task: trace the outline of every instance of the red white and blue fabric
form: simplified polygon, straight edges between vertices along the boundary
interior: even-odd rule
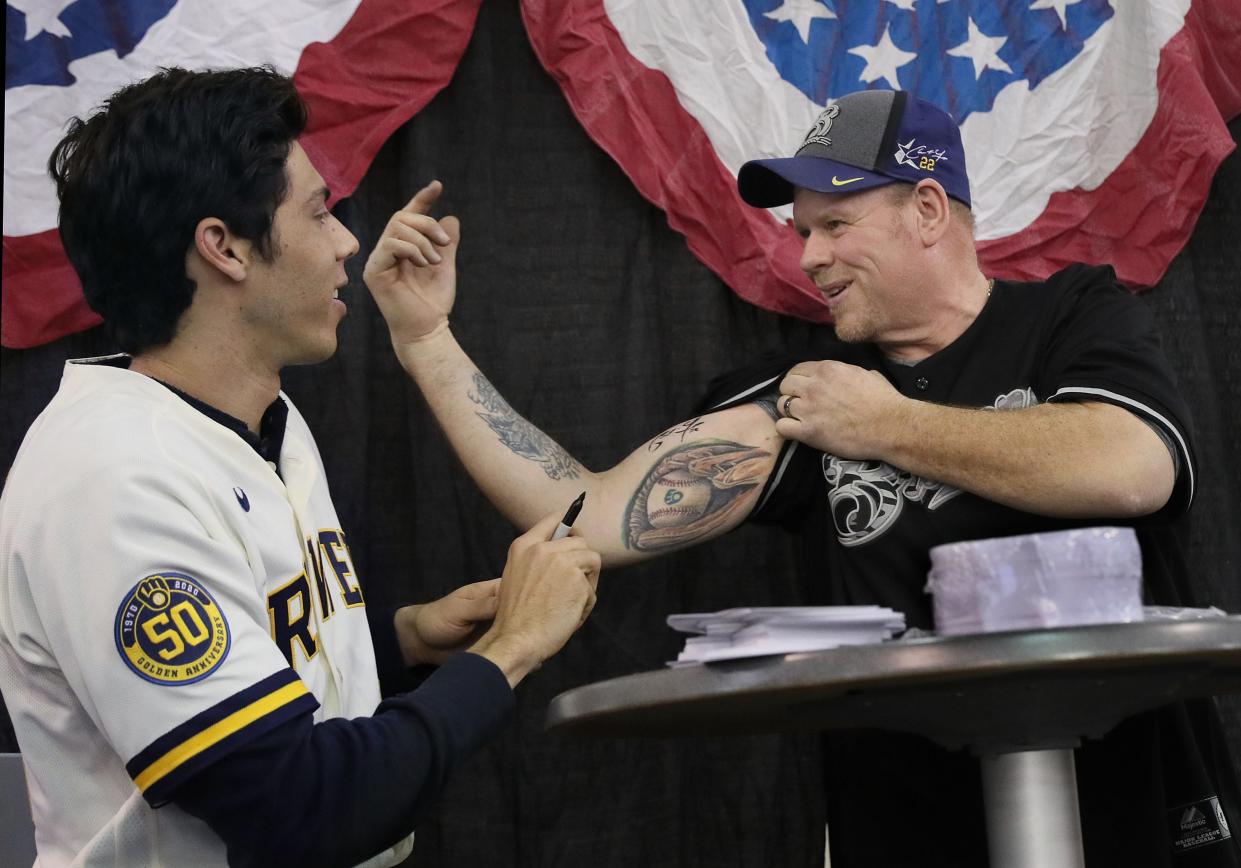
[[[387,136],[421,109],[450,79],[471,36],[481,0],[282,0],[262,4],[247,0],[7,0],[3,248],[3,345],[16,348],[34,346],[94,325],[100,320],[87,306],[56,234],[56,199],[45,164],[69,117],[87,115],[117,88],[153,73],[158,67],[221,68],[269,63],[293,76],[310,107],[310,125],[302,142],[336,198],[351,194]]]
[[[961,124],[969,169],[982,268],[990,275],[1015,279],[1043,278],[1071,262],[1112,263],[1123,280],[1135,288],[1156,283],[1192,232],[1219,163],[1235,147],[1224,121],[1241,112],[1241,0],[771,0],[522,0],[525,23],[538,56],[562,88],[581,123],[687,240],[692,250],[742,297],[764,308],[826,321],[827,308],[797,266],[800,242],[789,225],[790,208],[759,211],[743,204],[736,193],[735,173],[750,158],[791,155],[825,104],[835,97],[868,87],[903,88],[946,109]]]

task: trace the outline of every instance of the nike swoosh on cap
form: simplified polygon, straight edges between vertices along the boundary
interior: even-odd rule
[[[838,180],[836,176],[832,176],[831,182],[833,186],[842,186],[864,179],[861,176],[844,180]]]

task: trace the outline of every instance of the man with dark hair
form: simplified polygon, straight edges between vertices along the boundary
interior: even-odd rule
[[[717,537],[747,520],[783,524],[803,534],[809,570],[821,579],[833,604],[886,604],[903,612],[910,626],[931,628],[931,607],[924,591],[931,547],[944,543],[1096,524],[1134,525],[1144,542],[1147,600],[1177,606],[1189,601],[1186,576],[1156,548],[1159,526],[1184,515],[1193,497],[1195,466],[1187,414],[1146,308],[1118,285],[1110,268],[1069,267],[1040,284],[992,280],[981,272],[975,253],[965,157],[957,124],[939,108],[903,92],[876,90],[843,96],[824,110],[793,158],[748,162],[739,173],[740,195],[755,207],[793,204],[794,224],[805,243],[800,265],[826,297],[838,340],[821,361],[782,360],[725,375],[714,383],[699,415],[658,435],[610,470],[592,474],[510,408],[457,344],[447,325],[456,290],[457,222],[446,217],[434,265],[414,254],[406,281],[395,285],[368,269],[364,276],[386,319],[396,354],[425,396],[468,470],[495,504],[520,526],[583,486],[593,506],[580,527],[608,565],[635,561]],[[985,866],[978,769],[972,759],[909,737],[858,734],[827,739],[829,824],[833,862],[842,866]],[[1135,717],[1103,743],[1087,744],[1078,752],[1087,864],[1167,867],[1185,848],[1168,819],[1191,803],[1210,816],[1221,803],[1236,824],[1238,801],[1217,722],[1202,708]],[[1193,851],[1199,865],[1241,866],[1234,840],[1224,839]],[[517,443],[546,444],[538,455],[512,448]]]
[[[358,243],[327,209],[328,190],[298,143],[307,115],[291,81],[268,68],[203,73],[171,69],[117,92],[99,113],[72,125],[50,160],[61,201],[61,237],[92,305],[128,355],[69,362],[58,392],[25,438],[0,502],[0,680],[26,765],[40,865],[387,865],[409,853],[414,823],[458,763],[499,731],[513,710],[512,688],[577,630],[593,606],[600,559],[579,537],[548,541],[557,520],[550,516],[512,544],[502,580],[478,581],[426,605],[368,610],[326,482],[322,460],[304,420],[280,390],[281,369],[330,357],[345,306],[337,296]],[[438,664],[418,689],[380,701],[379,673],[401,676],[419,664]],[[380,254],[371,262],[379,272],[400,267]],[[401,243],[392,228],[376,249]]]
[[[181,69],[166,70],[146,81],[123,88],[106,101],[102,110],[86,120],[74,118],[48,161],[60,202],[59,229],[67,254],[81,279],[88,303],[105,319],[105,326],[123,352],[133,354],[171,341],[179,316],[191,305],[195,284],[186,271],[186,248],[201,217],[212,214],[254,245],[255,255],[266,264],[274,260],[272,225],[277,207],[289,191],[285,163],[291,145],[306,128],[306,109],[291,80],[267,68],[214,72],[209,79]],[[117,184],[120,168],[134,175],[128,184]]]

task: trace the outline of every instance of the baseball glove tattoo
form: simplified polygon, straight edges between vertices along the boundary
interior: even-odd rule
[[[631,499],[625,520],[624,537],[626,546],[632,549],[650,551],[687,545],[728,524],[738,511],[744,509],[758,492],[766,471],[767,451],[729,441],[709,441],[691,444],[668,453],[655,464]]]

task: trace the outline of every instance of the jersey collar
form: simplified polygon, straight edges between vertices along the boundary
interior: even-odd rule
[[[279,395],[267,408],[260,421],[259,433],[255,434],[240,420],[204,402],[161,380],[155,380],[190,405],[217,423],[233,431],[249,445],[266,461],[278,466],[287,424],[288,406]]]

